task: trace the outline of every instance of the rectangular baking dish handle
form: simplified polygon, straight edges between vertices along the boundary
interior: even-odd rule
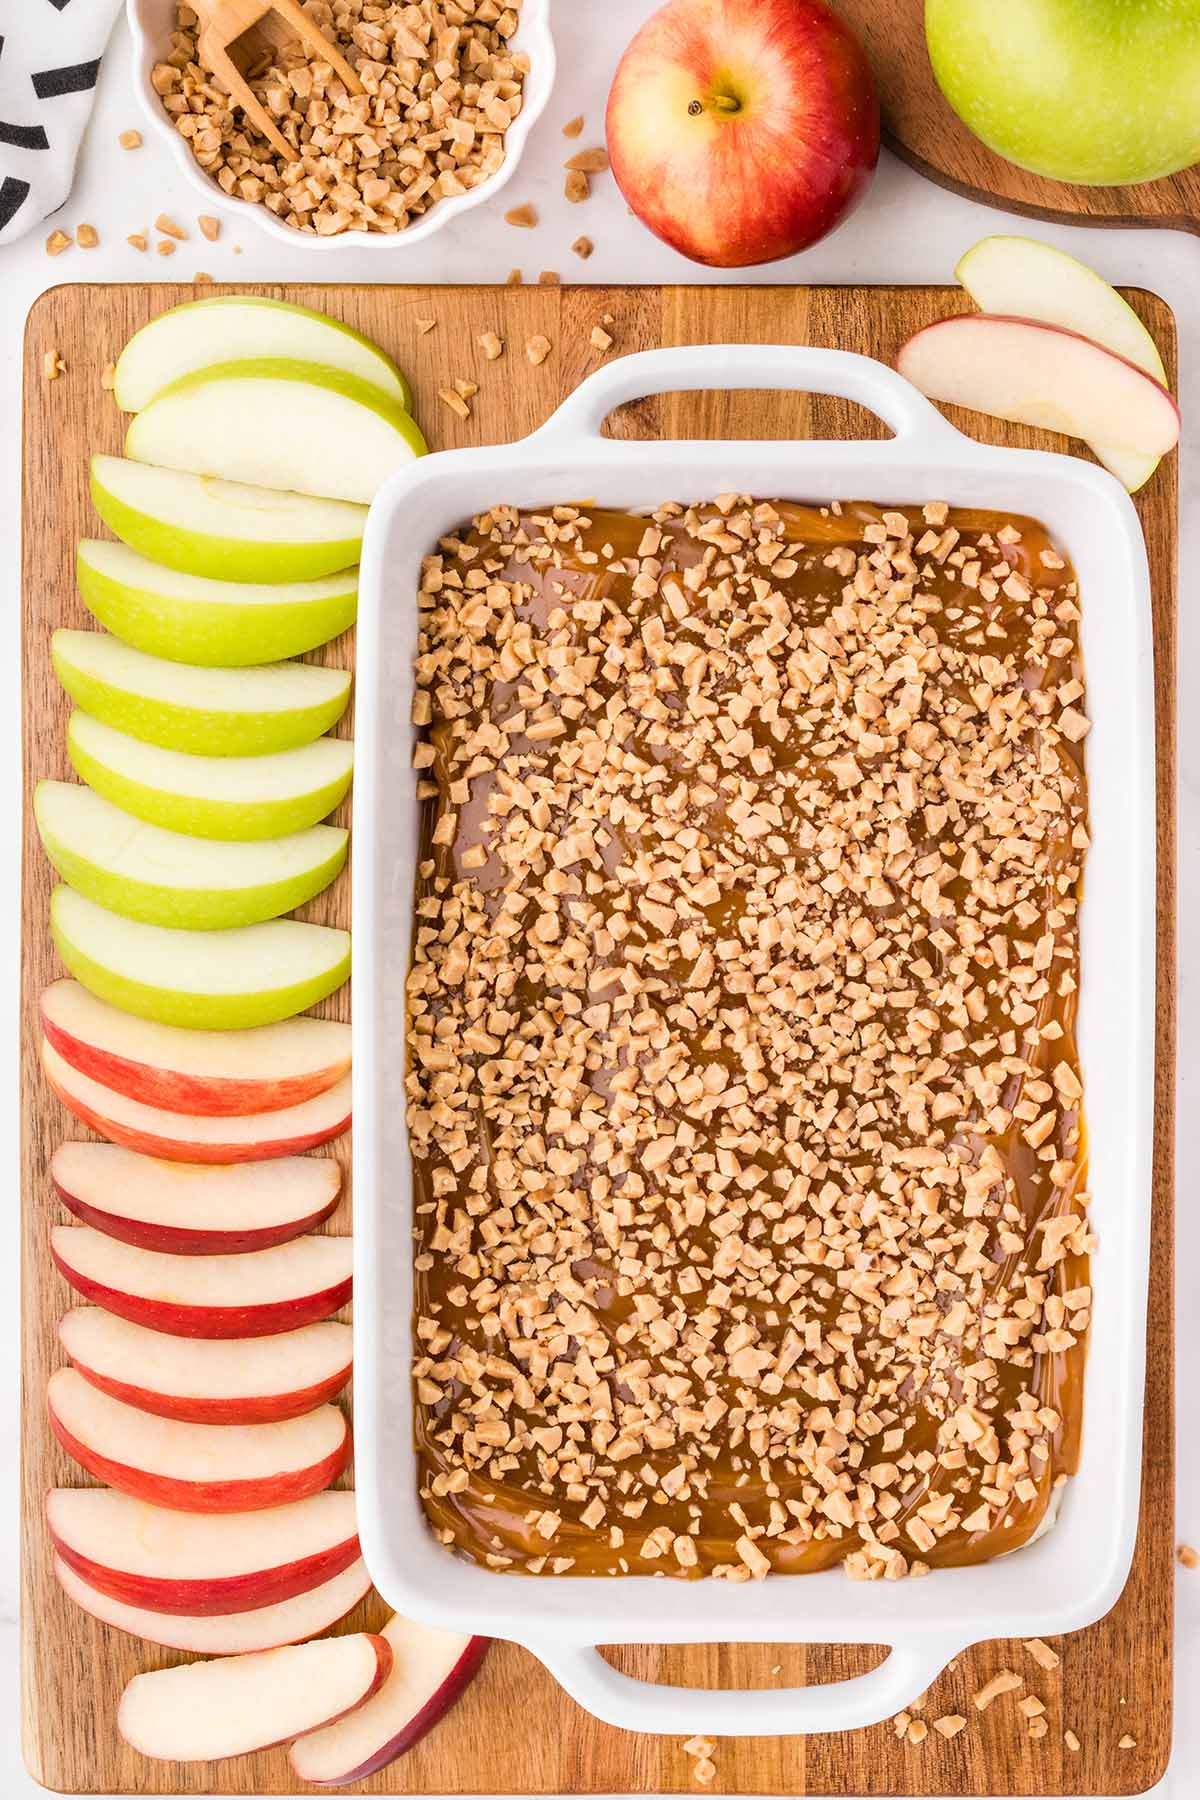
[[[723,1690],[681,1688],[639,1680],[621,1673],[603,1658],[596,1647],[527,1643],[566,1692],[592,1715],[611,1726],[635,1731],[676,1735],[755,1736],[801,1734],[858,1729],[891,1717],[916,1700],[965,1646],[959,1639],[897,1645],[873,1671],[847,1680],[796,1688]]]
[[[855,353],[820,347],[784,345],[718,345],[666,347],[627,355],[604,366],[589,376],[525,442],[543,444],[577,442],[580,436],[599,438],[604,419],[620,404],[658,393],[689,390],[784,390],[831,395],[855,401],[883,420],[896,436],[876,447],[880,453],[901,452],[906,456],[922,446],[932,454],[959,456],[974,443],[953,427],[915,387],[886,364]],[[628,455],[629,445],[620,441],[602,440],[610,449]]]

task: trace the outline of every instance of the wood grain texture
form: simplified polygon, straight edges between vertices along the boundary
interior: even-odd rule
[[[984,145],[960,120],[941,93],[930,64],[924,31],[924,0],[830,0],[833,7],[852,26],[870,56],[880,87],[885,137],[891,148],[925,177],[963,196],[1032,217],[1094,226],[1169,227],[1200,233],[1200,164],[1158,181],[1121,186],[1085,186],[1046,178],[1021,169]]]
[[[121,418],[98,376],[133,330],[192,290],[168,286],[64,286],[41,297],[30,316],[25,350],[23,651],[26,811],[23,908],[22,1223],[25,1410],[23,1456],[23,1639],[25,1756],[36,1777],[54,1789],[95,1793],[293,1793],[283,1751],[211,1766],[150,1764],[125,1749],[113,1728],[117,1695],[134,1671],[174,1660],[76,1612],[55,1585],[41,1516],[45,1488],[84,1480],[53,1441],[44,1421],[44,1380],[60,1360],[54,1328],[70,1297],[47,1258],[46,1232],[60,1217],[45,1170],[57,1142],[79,1134],[43,1082],[37,1060],[36,996],[58,969],[46,926],[51,875],[30,823],[29,790],[35,778],[69,775],[64,746],[68,706],[50,671],[51,628],[89,623],[71,574],[75,540],[98,529],[85,492],[88,453],[120,450]],[[889,1724],[855,1734],[722,1741],[714,1790],[754,1794],[1123,1794],[1144,1791],[1164,1770],[1170,1743],[1173,1507],[1171,1262],[1172,1252],[1174,773],[1176,467],[1171,457],[1138,499],[1153,568],[1159,783],[1159,964],[1153,1270],[1141,1531],[1132,1577],[1106,1620],[1060,1642],[1061,1669],[1044,1675],[1016,1643],[986,1642],[965,1655],[931,1688],[922,1716],[964,1712],[970,1725],[950,1743],[933,1733],[919,1749],[898,1742]],[[967,304],[959,290],[819,288],[456,288],[295,286],[245,289],[321,307],[381,341],[411,375],[419,418],[435,447],[510,440],[531,431],[599,360],[588,333],[607,313],[616,353],[661,344],[743,341],[831,344],[892,360],[901,341],[921,325]],[[629,1734],[601,1726],[567,1700],[531,1655],[499,1643],[453,1715],[403,1760],[360,1786],[363,1793],[538,1793],[689,1792],[692,1767],[678,1739]],[[844,402],[802,396],[711,394],[654,397],[621,410],[610,427],[617,436],[884,436],[880,425]],[[612,1651],[620,1666],[645,1677],[706,1686],[788,1684],[848,1677],[872,1666],[879,1652],[866,1648],[749,1645]],[[1049,1735],[1032,1743],[1010,1696],[978,1715],[969,1694],[1004,1665],[1020,1669],[1048,1708]],[[1174,321],[1162,301],[1138,292],[1128,297],[1153,331],[1174,378]],[[1062,439],[961,414],[956,422],[996,442],[1064,448]],[[458,375],[480,381],[471,421],[461,423],[435,396]],[[348,923],[349,881],[347,876],[306,911],[324,922]],[[504,358],[488,365],[475,340],[492,328],[507,341]],[[552,354],[535,369],[522,348],[535,331],[551,340]],[[60,380],[43,380],[43,355],[56,347],[68,366]],[[332,663],[352,662],[351,634],[324,653]],[[347,1626],[379,1621],[379,1603],[366,1603]],[[350,1229],[348,1195],[330,1229]],[[1082,1742],[1077,1754],[1062,1745],[1067,1726]],[[347,1016],[346,989],[327,1008]],[[417,318],[438,322],[423,336]],[[1127,1731],[1137,1748],[1117,1749]]]

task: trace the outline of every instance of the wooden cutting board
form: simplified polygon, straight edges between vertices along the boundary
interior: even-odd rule
[[[924,37],[924,0],[830,0],[835,10],[844,16],[868,51],[879,82],[885,135],[890,147],[926,177],[963,196],[1028,216],[1093,226],[1166,227],[1200,233],[1200,164],[1160,180],[1126,186],[1086,186],[1048,179],[1023,170],[986,147],[961,121],[945,99],[933,75]]]
[[[120,450],[121,418],[99,375],[137,326],[194,291],[176,286],[67,286],[44,295],[32,309],[25,346],[23,651],[26,812],[23,909],[22,1224],[25,1403],[22,1472],[24,1743],[29,1768],[49,1788],[90,1793],[293,1793],[283,1750],[211,1766],[150,1764],[123,1747],[113,1727],[117,1696],[132,1673],[174,1659],[94,1622],[67,1602],[55,1583],[41,1515],[45,1488],[86,1480],[53,1441],[44,1418],[44,1380],[60,1361],[54,1328],[70,1297],[47,1257],[47,1230],[61,1217],[46,1176],[47,1159],[61,1139],[82,1135],[44,1085],[37,1058],[37,995],[60,971],[46,929],[51,875],[32,828],[28,796],[35,778],[70,775],[63,746],[68,707],[50,671],[49,634],[54,626],[89,624],[71,575],[75,540],[98,530],[85,493],[88,453]],[[1153,568],[1159,767],[1159,971],[1153,1271],[1141,1532],[1131,1581],[1106,1620],[1060,1643],[1061,1669],[1044,1675],[1017,1643],[984,1643],[964,1656],[931,1689],[922,1717],[964,1712],[970,1724],[950,1743],[933,1732],[919,1748],[900,1742],[889,1724],[853,1734],[721,1742],[714,1790],[746,1794],[1113,1794],[1144,1791],[1165,1768],[1170,1742],[1172,1643],[1172,1246],[1174,778],[1176,463],[1171,457],[1138,499]],[[827,344],[891,359],[912,330],[966,303],[958,289],[818,288],[462,288],[291,286],[243,290],[318,306],[375,337],[411,374],[418,416],[434,447],[514,439],[532,430],[600,359],[589,334],[607,316],[615,354],[665,344],[743,341]],[[692,1766],[678,1739],[633,1735],[599,1725],[564,1696],[530,1654],[498,1643],[456,1711],[409,1755],[361,1787],[365,1793],[490,1794],[689,1792]],[[884,436],[883,428],[847,403],[799,396],[717,394],[653,398],[622,410],[612,428],[620,436]],[[629,1672],[704,1686],[787,1684],[850,1677],[878,1660],[870,1647],[703,1646],[613,1652]],[[978,1714],[969,1695],[1002,1666],[1017,1668],[1048,1709],[1049,1734],[1033,1743],[1011,1695]],[[1160,300],[1137,292],[1129,297],[1152,330],[1174,377],[1173,316]],[[1061,439],[964,416],[958,421],[996,442],[1062,447]],[[436,396],[458,376],[480,382],[470,421],[461,422]],[[307,909],[322,922],[349,923],[349,878]],[[489,365],[475,342],[488,329],[506,339],[505,357]],[[537,332],[553,346],[540,368],[528,363],[523,346]],[[47,351],[60,353],[67,371],[52,383],[42,373]],[[352,663],[352,633],[328,650],[327,661]],[[349,1623],[379,1622],[382,1609],[369,1602]],[[348,1197],[331,1229],[350,1230]],[[1081,1740],[1076,1754],[1063,1747],[1065,1727]],[[796,1580],[797,1623],[803,1618],[804,1581]],[[346,989],[328,1007],[348,1016]]]

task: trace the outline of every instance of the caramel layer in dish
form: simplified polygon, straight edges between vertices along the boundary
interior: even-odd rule
[[[894,1577],[987,1558],[1027,1542],[1077,1461],[1090,1298],[1082,1098],[1076,1042],[1077,908],[1087,838],[1082,675],[1074,572],[1035,520],[931,504],[810,506],[729,496],[644,517],[569,506],[523,516],[502,506],[445,539],[424,564],[416,710],[423,830],[409,999],[408,1115],[416,1185],[416,1399],[421,1498],[435,1536],[482,1565],[527,1573],[753,1577],[843,1565],[854,1578]]]

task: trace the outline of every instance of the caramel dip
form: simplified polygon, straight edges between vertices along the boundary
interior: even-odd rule
[[[1078,903],[1087,836],[1077,587],[1071,567],[1035,520],[931,504],[810,506],[729,496],[637,516],[572,505],[524,515],[500,506],[443,540],[423,566],[415,723],[423,820],[409,1004],[407,1106],[416,1191],[416,1429],[422,1502],[435,1537],[483,1566],[528,1574],[717,1576],[737,1580],[843,1566],[853,1578],[894,1578],[1015,1550],[1052,1516],[1053,1492],[1077,1466],[1089,1310],[1086,1160],[1077,1047]]]

